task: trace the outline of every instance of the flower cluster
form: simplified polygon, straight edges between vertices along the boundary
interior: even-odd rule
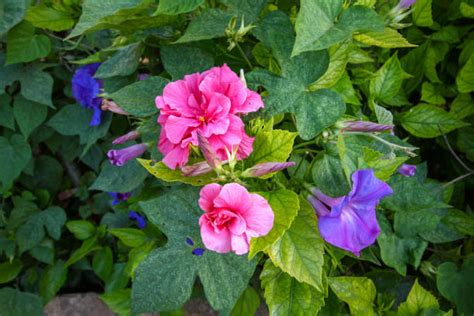
[[[93,110],[93,114],[90,123],[91,126],[96,126],[100,124],[102,111],[101,110],[102,98],[98,96],[103,86],[103,81],[93,77],[101,63],[95,63],[93,64],[89,64],[81,67],[76,70],[72,79],[72,93],[77,102],[84,107]]]
[[[202,73],[195,73],[184,77],[184,79],[169,83],[163,90],[163,95],[156,98],[156,105],[160,111],[158,122],[162,127],[159,142],[159,149],[164,155],[163,163],[172,169],[183,166],[189,161],[190,145],[198,146],[198,130],[208,140],[211,146],[221,160],[226,160],[229,152],[236,151],[236,159],[245,159],[252,151],[253,139],[246,134],[243,122],[239,115],[256,111],[264,106],[259,94],[248,89],[240,79],[226,64],[221,67],[215,67]]]

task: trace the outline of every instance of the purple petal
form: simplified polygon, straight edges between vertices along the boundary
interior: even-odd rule
[[[122,149],[116,150],[109,150],[107,154],[107,158],[108,157],[111,164],[118,166],[122,166],[128,161],[137,157],[141,155],[145,152],[147,148],[147,144],[136,144]]]
[[[115,145],[122,144],[128,141],[138,139],[136,138],[140,137],[140,133],[138,131],[134,130],[133,130],[124,135],[121,136],[115,139],[115,140],[111,143]]]
[[[401,0],[398,5],[399,8],[403,9],[408,7],[412,5],[417,1],[415,0]]]
[[[190,177],[197,176],[209,173],[213,170],[211,166],[205,161],[202,161],[189,166],[183,166],[181,169],[183,176]]]
[[[407,164],[403,164],[398,170],[399,173],[407,177],[411,177],[415,175],[416,173],[416,169],[417,169],[416,165]]]
[[[389,131],[393,130],[394,125],[385,125],[372,122],[368,121],[345,121],[342,125],[342,129],[345,131],[353,131],[370,132],[374,132]]]
[[[258,177],[275,172],[283,170],[287,168],[292,167],[296,165],[295,162],[265,162],[267,163],[262,163],[255,165],[252,167],[244,171],[242,174],[243,177]]]
[[[347,195],[350,199],[350,204],[365,205],[377,205],[380,200],[385,197],[393,193],[393,192],[389,185],[375,177],[373,169],[363,169],[357,171],[353,173],[352,178],[353,186],[351,192]]]
[[[142,229],[144,229],[146,226],[146,222],[145,218],[138,213],[134,211],[130,211],[129,214],[129,219],[134,220],[139,228]]]
[[[186,239],[186,243],[190,246],[193,246],[194,244],[193,240],[191,238],[187,237]]]
[[[195,248],[194,250],[193,248],[192,254],[196,256],[202,256],[204,254],[205,250],[204,248]]]

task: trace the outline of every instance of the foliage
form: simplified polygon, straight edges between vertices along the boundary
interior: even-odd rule
[[[58,295],[86,289],[100,292],[102,300],[119,315],[180,310],[191,297],[205,298],[213,309],[224,315],[252,315],[263,304],[272,315],[386,315],[468,315],[474,313],[470,292],[474,278],[473,236],[474,142],[474,34],[473,30],[474,2],[470,0],[421,0],[402,10],[395,0],[78,0],[52,1],[3,0],[0,4],[0,305],[0,315],[42,315],[42,307]],[[262,96],[265,108],[243,117],[246,133],[254,138],[253,151],[247,159],[192,177],[166,167],[158,147],[160,131],[155,100],[171,82],[225,63],[238,74],[241,70],[247,86]],[[249,255],[221,254],[205,249],[199,230],[199,188],[213,182],[238,182],[267,200],[275,215],[273,228],[267,235],[251,239]],[[376,243],[362,251],[360,257],[326,243],[319,232],[317,215],[307,200],[310,185],[332,197],[344,196],[351,190],[351,176],[356,170],[369,168],[392,188],[393,194],[381,201],[376,210],[380,231]],[[71,80],[78,66],[101,62],[94,77],[101,82],[104,109],[100,126],[89,126],[93,111],[79,105],[73,96]],[[106,152],[137,143],[149,145],[144,156],[119,167],[109,163]],[[255,178],[245,177],[245,171],[257,164],[295,162],[294,167]],[[393,127],[393,131],[366,132],[343,127],[347,120],[371,122]],[[111,145],[115,138],[135,129],[141,136],[124,144]],[[410,178],[397,172],[403,163],[415,164],[417,173]],[[198,148],[191,146],[190,165],[205,161]],[[126,114],[105,110],[106,106],[117,106]],[[116,194],[130,194],[119,200]]]

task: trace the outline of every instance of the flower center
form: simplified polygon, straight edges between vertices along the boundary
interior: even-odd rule
[[[206,120],[204,116],[200,116],[199,119],[200,122],[205,122]]]

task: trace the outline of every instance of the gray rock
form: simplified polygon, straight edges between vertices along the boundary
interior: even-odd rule
[[[100,300],[98,294],[94,293],[79,293],[75,294],[67,294],[59,296],[55,298],[44,307],[44,316],[116,316],[113,312],[109,310],[105,303]]]

